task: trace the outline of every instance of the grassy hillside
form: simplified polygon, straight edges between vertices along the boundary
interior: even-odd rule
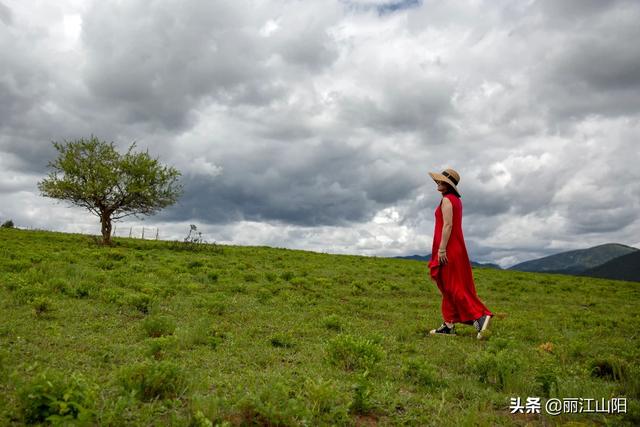
[[[599,425],[638,425],[640,421],[640,336],[638,332],[640,293],[639,283],[484,269],[475,270],[478,294],[497,315],[487,340],[477,341],[472,327],[460,325],[458,337],[431,337],[427,331],[440,324],[440,293],[427,278],[425,263],[406,260],[331,255],[261,247],[208,246],[193,250],[163,242],[118,239],[116,248],[97,247],[88,236],[0,229],[0,426],[76,417],[82,423],[104,425],[423,425],[446,426],[475,425],[552,425],[575,422]],[[556,416],[508,413],[510,397],[536,397],[628,398],[628,414],[567,414]]]
[[[634,251],[634,252],[618,257],[592,269],[588,269],[580,274],[587,276],[612,278],[620,280],[624,280],[640,282],[640,251]]]

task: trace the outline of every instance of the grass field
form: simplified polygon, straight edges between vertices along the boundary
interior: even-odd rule
[[[640,425],[640,283],[482,269],[473,270],[479,296],[496,315],[487,340],[477,341],[473,327],[460,325],[458,337],[431,337],[428,330],[441,324],[439,290],[427,279],[425,263],[407,260],[333,255],[263,247],[187,246],[167,242],[117,239],[114,248],[98,247],[90,236],[5,229],[0,230],[0,426],[47,422],[86,425],[435,425]],[[543,402],[551,398],[627,398],[627,414],[546,414]],[[541,414],[510,414],[510,398],[541,397]]]

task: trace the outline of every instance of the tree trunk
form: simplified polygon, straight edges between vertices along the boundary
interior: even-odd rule
[[[101,229],[103,240],[103,245],[111,245],[111,235],[112,227],[110,215],[106,213],[102,213],[100,218],[101,222]]]

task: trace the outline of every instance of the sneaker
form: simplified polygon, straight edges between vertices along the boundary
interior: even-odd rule
[[[443,323],[439,328],[431,330],[430,333],[432,335],[456,335],[455,326],[454,324],[450,329],[446,324],[447,323]]]
[[[475,327],[478,332],[477,337],[477,339],[482,339],[482,334],[488,327],[491,316],[483,315],[478,319],[473,322],[474,327]]]

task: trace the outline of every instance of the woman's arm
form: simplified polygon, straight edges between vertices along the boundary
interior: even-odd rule
[[[438,258],[440,263],[443,264],[448,261],[447,257],[446,248],[451,234],[452,228],[452,224],[453,210],[451,202],[448,198],[444,197],[442,201],[441,208],[442,213],[443,217],[443,222],[442,235],[438,253]]]

